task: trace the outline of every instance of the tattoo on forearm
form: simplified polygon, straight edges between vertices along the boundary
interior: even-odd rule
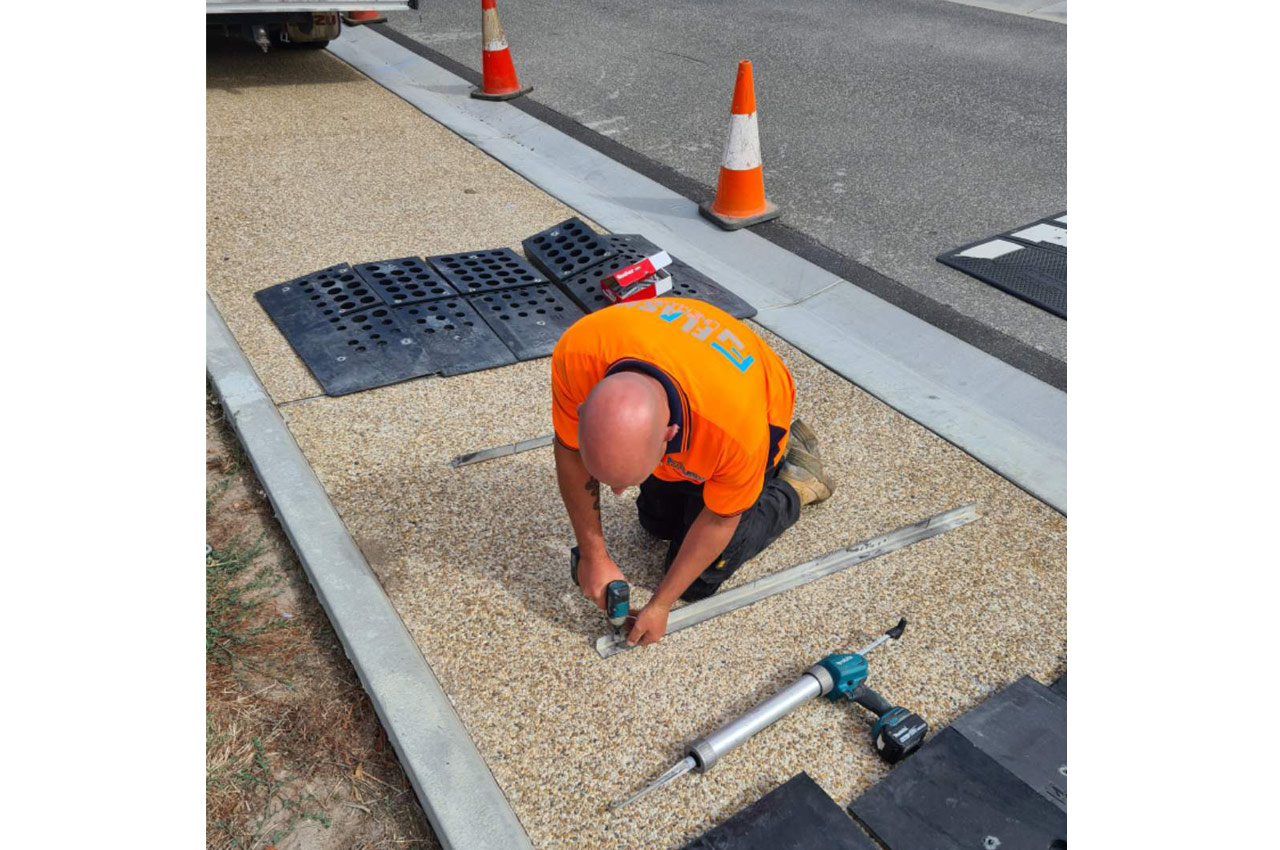
[[[596,512],[600,512],[600,483],[592,477],[588,479],[584,489],[593,496],[593,507]]]

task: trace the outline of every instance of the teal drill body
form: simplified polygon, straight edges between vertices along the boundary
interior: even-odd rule
[[[928,730],[927,723],[914,713],[889,703],[867,685],[868,665],[865,657],[858,653],[836,653],[823,658],[818,664],[830,674],[834,683],[826,697],[832,701],[844,699],[857,703],[877,715],[870,734],[878,752],[887,762],[895,763],[919,748]]]
[[[835,684],[826,697],[833,701],[841,699],[851,699],[854,691],[866,681],[868,673],[868,665],[865,657],[856,653],[834,653],[817,662],[830,673]]]

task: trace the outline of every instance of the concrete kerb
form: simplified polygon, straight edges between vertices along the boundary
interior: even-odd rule
[[[1063,513],[1067,510],[1066,457],[1066,394],[1034,378],[748,231],[725,232],[700,217],[695,203],[508,104],[476,101],[464,96],[471,84],[380,34],[364,29],[347,32],[328,49],[335,55],[572,208],[615,232],[638,232],[745,298],[760,310],[755,321]]]
[[[268,497],[378,715],[442,846],[448,850],[532,849],[528,837],[418,647],[391,604],[265,390],[210,298],[206,297],[206,366],[214,388]]]

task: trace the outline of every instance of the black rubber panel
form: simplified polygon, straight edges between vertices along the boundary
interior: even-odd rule
[[[613,257],[615,252],[604,239],[581,220],[573,217],[526,239],[522,243],[526,257],[537,268],[553,280],[559,282],[596,264]]]
[[[526,360],[549,356],[561,335],[571,324],[583,315],[583,311],[552,283],[467,296],[467,300],[519,360]]]
[[[308,327],[285,331],[286,337],[328,395],[336,396],[373,388],[429,374],[435,370],[432,360],[419,339],[394,313],[394,309],[381,304],[372,309],[355,311],[339,316],[331,316]]]
[[[977,278],[1010,294],[1065,319],[1067,315],[1067,251],[1064,246],[1028,242],[1010,235],[1041,223],[1066,230],[1065,226],[1050,216],[1003,234],[978,241],[939,255],[937,261]],[[958,256],[964,251],[997,239],[1021,245],[1021,249],[990,259]]]
[[[1067,698],[1067,675],[1065,672],[1062,676],[1050,685],[1050,690],[1059,695],[1065,699]]]
[[[455,297],[392,308],[395,316],[420,342],[430,363],[430,372],[449,376],[516,363],[516,357],[462,297]]]
[[[328,318],[363,308],[367,309],[382,304],[382,300],[355,272],[347,263],[341,263],[259,291],[254,294],[266,312],[287,337]]]
[[[600,290],[600,282],[615,272],[662,249],[643,236],[627,234],[614,234],[603,237],[616,253],[615,257],[561,282],[561,286],[589,313],[612,304]],[[757,312],[752,306],[725,289],[714,281],[673,256],[668,271],[672,273],[673,285],[670,295],[699,299],[714,304],[739,319],[751,318]]]
[[[462,294],[466,294],[549,282],[547,278],[531,266],[515,252],[507,248],[434,256],[427,258],[433,267]]]
[[[396,259],[360,264],[355,267],[356,272],[387,304],[395,306],[440,298],[457,294],[455,289],[449,284],[420,257],[405,257]]]
[[[918,751],[894,768],[886,778],[849,805],[850,813],[890,850],[988,850],[1024,848],[1039,850],[1066,849],[1067,815],[973,745],[954,728],[944,728]]]
[[[686,846],[683,850],[876,850],[876,846],[841,809],[807,774],[802,772]]]
[[[1067,805],[1067,717],[1066,700],[1030,677],[1024,676],[957,719],[951,726],[976,747],[1065,812]]]

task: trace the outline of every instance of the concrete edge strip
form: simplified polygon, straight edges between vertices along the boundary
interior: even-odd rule
[[[749,301],[760,311],[754,320],[874,396],[945,439],[1059,511],[1066,513],[1066,394],[746,230],[724,232],[700,217],[695,203],[510,105],[470,99],[470,83],[380,34],[364,28],[347,31],[328,48],[336,56],[572,208],[614,232],[638,232]]]
[[[532,844],[441,686],[356,545],[279,413],[211,300],[206,295],[206,366],[215,390],[268,497],[378,715],[441,844],[447,850],[532,849]]]

